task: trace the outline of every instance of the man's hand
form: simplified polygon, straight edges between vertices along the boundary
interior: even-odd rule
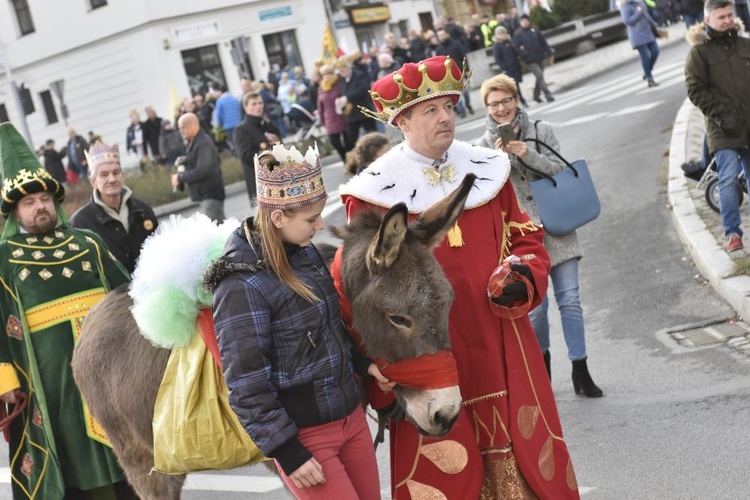
[[[178,174],[173,174],[171,177],[171,183],[173,188],[179,188],[179,183],[180,185]]]
[[[306,462],[289,476],[297,488],[303,488],[325,483],[326,481],[324,476],[322,467],[314,457]]]
[[[368,374],[373,377],[376,381],[380,389],[384,392],[388,392],[392,390],[396,383],[391,381],[382,375],[382,374],[374,362],[368,368]]]
[[[0,400],[10,404],[16,404],[17,400],[15,394],[15,389],[13,389],[1,395],[0,396]]]
[[[506,306],[516,301],[522,300],[527,301],[529,292],[526,283],[522,281],[516,281],[503,288],[503,292],[500,296],[491,298],[492,302],[501,306]],[[529,280],[533,287],[535,287],[533,276],[530,270],[526,265],[518,263],[511,263],[511,269]]]

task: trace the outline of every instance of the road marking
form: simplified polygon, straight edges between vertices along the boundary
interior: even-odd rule
[[[567,121],[560,123],[554,124],[555,128],[559,128],[567,126],[580,124],[589,122],[608,116],[608,113],[598,113],[596,114],[588,115],[580,117]]]
[[[279,489],[284,486],[280,478],[276,477],[250,476],[207,474],[188,474],[184,487],[187,490],[218,491],[264,493]]]
[[[579,495],[582,496],[586,494],[595,490],[597,488],[595,487],[588,487],[582,486],[580,487],[579,488]]]
[[[627,107],[608,115],[610,117],[614,117],[621,116],[633,113],[637,113],[651,109],[663,103],[665,101],[660,100],[654,102],[648,103],[641,105]]]

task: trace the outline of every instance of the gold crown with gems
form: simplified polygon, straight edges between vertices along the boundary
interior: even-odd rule
[[[409,107],[426,100],[442,96],[451,96],[456,104],[468,84],[471,74],[471,70],[466,70],[465,59],[461,70],[449,56],[435,56],[416,63],[406,63],[398,70],[385,76],[373,83],[370,93],[373,102],[376,108],[375,112],[362,106],[358,107],[364,114],[384,123],[392,124],[393,120],[403,111]]]

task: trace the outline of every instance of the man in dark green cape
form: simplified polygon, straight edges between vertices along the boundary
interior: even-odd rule
[[[107,250],[106,246],[93,232],[70,228],[61,204],[65,194],[64,189],[43,167],[29,146],[10,123],[0,124],[0,164],[3,180],[0,204],[0,214],[6,219],[0,242],[0,320],[4,324],[5,335],[0,335],[0,399],[11,404],[16,402],[20,391],[28,395],[28,407],[10,426],[10,466],[14,499],[112,499],[137,498],[127,483],[104,433],[91,415],[74,382],[70,363],[73,349],[86,314],[112,288],[129,281],[129,275]]]

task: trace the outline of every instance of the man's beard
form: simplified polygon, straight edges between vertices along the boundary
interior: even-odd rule
[[[52,231],[56,226],[57,223],[56,216],[46,211],[35,214],[33,219],[34,223],[32,227],[38,231],[29,231],[31,232],[44,233]],[[47,218],[46,220],[37,222],[39,217],[46,214]]]

